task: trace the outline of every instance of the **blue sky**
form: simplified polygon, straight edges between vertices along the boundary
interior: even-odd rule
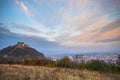
[[[57,55],[66,53],[71,54],[90,52],[102,52],[119,51],[120,49],[120,0],[1,0],[0,3],[0,49],[10,45],[13,45],[19,41],[22,41],[31,46],[39,51],[44,53],[46,55]]]

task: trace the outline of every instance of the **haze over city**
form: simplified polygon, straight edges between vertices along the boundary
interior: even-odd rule
[[[110,52],[119,51],[120,49],[120,0],[1,0],[0,3],[0,49],[1,49],[10,45],[14,45],[15,44],[19,41],[24,42],[30,46],[45,54],[46,55],[52,55],[67,54],[65,53],[72,54],[80,53],[97,52]]]

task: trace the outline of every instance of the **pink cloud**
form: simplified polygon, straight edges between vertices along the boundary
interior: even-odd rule
[[[28,10],[28,6],[22,1],[20,1],[16,0],[16,4],[20,6],[25,14],[30,17],[33,17],[34,16],[32,12],[31,12],[29,8]]]

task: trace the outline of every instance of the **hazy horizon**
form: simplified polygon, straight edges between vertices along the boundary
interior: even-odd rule
[[[0,3],[0,44],[0,49],[4,48],[8,46],[16,44],[19,41],[24,42],[39,51],[45,54],[46,55],[50,55],[71,54],[81,53],[100,52],[109,52],[120,51],[120,0],[1,0]]]

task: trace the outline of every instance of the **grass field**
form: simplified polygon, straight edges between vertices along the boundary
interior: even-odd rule
[[[71,69],[59,68],[52,68],[41,66],[30,66],[18,65],[14,65],[0,64],[0,80],[120,80],[120,74],[118,73],[114,74],[116,73],[112,74],[114,73],[106,73],[93,71],[85,70],[75,70]]]

